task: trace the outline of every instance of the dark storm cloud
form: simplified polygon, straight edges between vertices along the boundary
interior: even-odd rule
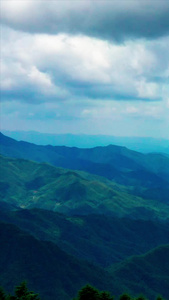
[[[32,0],[18,1],[2,1],[2,23],[18,30],[30,32],[55,34],[59,33],[80,34],[97,37],[103,39],[121,41],[128,38],[144,38],[151,39],[163,36],[169,34],[169,1],[143,0],[103,1],[93,1],[89,0],[81,1],[30,1]]]

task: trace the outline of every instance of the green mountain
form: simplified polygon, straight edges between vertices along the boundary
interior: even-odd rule
[[[96,286],[101,289],[108,289],[112,290],[116,293],[119,293],[123,287],[113,282],[113,278],[107,272],[84,261],[81,261],[67,254],[61,250],[54,244],[50,242],[43,242],[35,238],[11,224],[0,223],[0,238],[1,242],[0,253],[0,283],[8,293],[13,292],[14,286],[18,285],[22,280],[27,280],[29,289],[34,290],[40,294],[42,300],[69,300],[73,298],[81,287],[86,284],[89,283]]]
[[[41,294],[43,300],[70,300],[82,286],[88,283],[102,290],[110,290],[113,294],[118,295],[126,291],[134,295],[143,293],[152,300],[160,293],[168,299],[169,295],[168,285],[169,277],[169,157],[159,154],[143,154],[118,146],[97,147],[92,149],[83,149],[63,147],[41,146],[24,142],[19,142],[0,134],[1,149],[0,153],[6,156],[0,156],[0,220],[7,223],[0,223],[0,278],[1,284],[9,292],[23,280],[27,280],[30,288]]]
[[[77,259],[67,254],[54,244],[50,242],[41,241],[35,238],[11,224],[0,223],[0,238],[1,242],[0,253],[0,280],[1,284],[8,293],[13,291],[14,286],[18,285],[23,280],[27,280],[29,289],[34,290],[40,294],[42,300],[69,300],[76,295],[78,290],[87,283],[97,287],[101,290],[108,290],[113,294],[117,296],[124,292],[128,292],[132,295],[136,295],[143,293],[152,300],[160,293],[168,300],[169,294],[169,288],[168,284],[169,278],[169,245],[159,247],[144,255],[130,258],[122,263],[116,265],[111,268],[107,272],[102,269],[83,261]]]
[[[112,214],[120,216],[127,216],[134,217],[139,215],[139,218],[158,218],[165,219],[169,217],[169,203],[163,203],[159,201],[143,199],[132,194],[124,187],[116,184],[103,178],[80,172],[64,169],[54,167],[45,163],[41,164],[21,159],[12,159],[0,156],[1,173],[0,190],[2,201],[20,208],[41,208],[69,214],[87,214],[91,213],[108,214]]]
[[[119,264],[113,266],[109,268],[109,272],[115,277],[118,282],[119,279],[121,283],[125,285],[131,290],[135,293],[140,293],[144,294],[151,299],[155,299],[158,294],[161,294],[165,299],[169,299],[169,243],[168,245],[164,245],[152,250],[144,255],[132,257],[125,261]]]
[[[160,245],[169,243],[169,223],[161,223],[157,221],[136,220],[99,215],[75,216],[66,216],[55,212],[37,209],[12,211],[1,209],[0,214],[0,220],[4,222],[15,224],[22,229],[25,230],[35,237],[41,240],[47,240],[55,243],[63,250],[72,255],[84,260],[87,260],[100,266],[105,267],[123,260],[130,256],[142,254]]]
[[[144,154],[130,150],[124,147],[110,145],[106,147],[97,147],[90,149],[84,149],[59,146],[40,146],[25,142],[19,142],[5,136],[1,132],[0,137],[0,152],[2,155],[19,158],[29,159],[40,162],[47,162],[55,166],[60,167],[84,171],[101,176],[103,176],[110,180],[116,181],[118,183],[126,186],[130,186],[134,194],[142,197],[146,199],[150,199],[152,194],[153,199],[159,200],[164,202],[168,202],[169,188],[169,159],[167,156],[160,154]]]

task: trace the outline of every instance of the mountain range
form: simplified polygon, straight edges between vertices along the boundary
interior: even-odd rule
[[[1,171],[3,175],[0,182],[1,190],[1,198],[3,202],[13,205],[19,208],[41,208],[64,213],[71,215],[78,214],[91,214],[95,213],[104,214],[110,214],[122,217],[123,216],[129,216],[132,218],[140,214],[140,218],[147,218],[152,219],[156,218],[165,219],[169,219],[169,203],[166,201],[161,202],[155,199],[150,199],[148,200],[134,195],[130,189],[106,179],[80,171],[75,171],[61,168],[57,168],[45,163],[38,163],[21,159],[13,159],[1,156],[0,157]]]
[[[106,146],[110,144],[114,144],[120,146],[124,146],[130,149],[141,152],[145,153],[156,152],[160,152],[169,155],[169,140],[161,138],[141,137],[125,137],[105,135],[98,135],[76,134],[58,134],[44,133],[33,131],[12,131],[2,130],[3,134],[20,141],[22,140],[30,143],[34,143],[40,145],[47,145],[49,144],[55,146],[60,146],[64,145],[70,147],[87,148],[91,148],[99,146]]]
[[[135,195],[148,199],[152,198],[161,202],[168,202],[169,188],[169,158],[161,154],[144,154],[130,150],[124,147],[110,145],[106,147],[98,147],[90,149],[85,149],[56,146],[40,146],[25,142],[20,142],[0,134],[0,154],[11,157],[27,159],[40,162],[47,162],[55,166],[65,168],[76,170],[81,170],[86,172],[104,177],[112,181],[112,180],[122,185],[129,186]]]
[[[168,284],[169,280],[169,157],[160,153],[144,154],[114,145],[84,149],[61,146],[41,146],[25,142],[20,142],[0,134],[0,166],[0,238],[1,242],[0,253],[0,283],[10,294],[15,286],[24,280],[28,280],[28,287],[39,293],[42,300],[71,300],[80,288],[87,283],[91,284],[101,290],[108,290],[116,296],[126,292],[134,296],[143,293],[148,299],[153,300],[159,293],[168,300],[169,296]]]

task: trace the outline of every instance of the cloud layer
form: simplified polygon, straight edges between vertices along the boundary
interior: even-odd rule
[[[16,129],[20,128],[33,130],[40,126],[41,131],[58,132],[83,132],[102,133],[124,135],[161,135],[169,137],[166,128],[169,132],[169,32],[169,1],[144,0],[102,1],[79,0],[75,1],[53,1],[29,0],[19,1],[11,0],[9,1],[1,1],[1,17],[2,21],[1,32],[1,77],[2,123],[4,128],[9,129]]]
[[[127,0],[119,1],[115,0],[97,1],[93,0],[63,1],[57,0],[53,1],[33,0],[25,0],[23,1],[15,0],[9,1],[2,1],[1,7],[2,13],[2,23],[18,30],[37,33],[45,33],[56,34],[60,33],[73,34],[81,34],[98,38],[112,40],[121,41],[127,38],[138,38],[143,37],[148,38],[155,38],[167,35],[169,32],[169,2],[165,0],[158,1],[154,0]]]
[[[169,38],[164,38],[153,41],[147,42],[140,40],[136,42],[129,41],[122,45],[112,43],[83,36],[74,37],[66,35],[44,35],[40,34],[32,35],[14,31],[4,28],[2,31],[2,81],[1,86],[3,99],[11,98],[31,102],[55,101],[84,98],[94,99],[131,100],[159,101],[166,96],[168,83],[167,82],[169,74],[169,60],[168,56],[169,42]]]

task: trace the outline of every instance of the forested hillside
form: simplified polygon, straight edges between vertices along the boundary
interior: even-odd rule
[[[103,267],[107,267],[114,263],[120,262],[130,256],[143,254],[149,250],[162,244],[169,244],[169,223],[164,222],[147,220],[134,220],[126,218],[119,218],[112,216],[103,215],[69,216],[54,212],[45,210],[35,209],[27,210],[23,209],[10,212],[1,208],[0,215],[0,219],[4,222],[15,224],[35,237],[42,240],[47,240],[56,243],[62,250],[66,251],[70,254],[82,259],[87,260]]]
[[[1,167],[0,180],[0,238],[1,242],[0,253],[0,283],[7,293],[12,293],[17,285],[26,280],[30,289],[37,292],[41,300],[72,300],[87,283],[96,288],[99,297],[114,295],[121,300],[120,295],[124,293],[130,294],[132,300],[140,294],[144,294],[149,300],[155,300],[160,293],[167,300],[169,296],[168,284],[169,280],[169,256],[168,252],[169,238],[169,167],[167,155],[155,154],[146,155],[117,146],[99,147],[92,149],[83,149],[62,147],[42,146],[16,141],[1,135],[1,150],[0,163]],[[97,290],[108,290],[111,294],[103,294]]]
[[[132,190],[128,187],[123,186],[102,177],[93,176],[87,173],[60,168],[56,168],[45,163],[41,164],[20,159],[11,159],[1,156],[0,159],[2,176],[0,184],[1,184],[1,199],[6,203],[22,208],[41,208],[60,212],[68,214],[89,214],[93,213],[106,214],[110,214],[120,216],[129,216],[132,218],[148,218],[152,219],[156,218],[165,219],[169,218],[169,201],[160,201],[157,199],[147,199],[134,195]]]
[[[127,186],[131,186],[134,194],[149,199],[150,197],[164,202],[168,202],[169,188],[169,159],[167,156],[160,154],[143,154],[123,147],[111,145],[106,147],[97,147],[89,149],[82,149],[73,147],[49,146],[40,146],[25,142],[20,142],[5,136],[0,132],[0,153],[3,155],[18,158],[22,158],[42,162],[47,162],[55,166],[60,167],[77,170],[82,170],[94,174],[105,177],[108,179]]]
[[[112,276],[102,269],[101,269],[81,260],[81,261],[67,254],[54,244],[50,242],[46,242],[36,239],[13,225],[0,223],[0,238],[1,242],[0,253],[0,280],[1,284],[8,292],[12,292],[14,287],[25,279],[29,284],[30,289],[36,290],[40,295],[43,300],[64,300],[62,299],[69,300],[74,296],[78,289],[89,282],[94,285],[100,288],[104,287],[104,289],[114,289],[117,294],[121,291],[115,282],[112,286],[113,281]]]
[[[36,239],[13,225],[0,223],[0,237],[1,241],[0,254],[0,280],[1,284],[8,292],[12,292],[15,286],[25,278],[28,282],[31,289],[36,290],[44,300],[49,299],[70,300],[80,287],[88,283],[98,287],[102,290],[108,290],[115,295],[119,295],[124,291],[136,295],[144,291],[149,298],[152,299],[162,291],[163,296],[168,296],[168,265],[168,254],[169,246],[164,246],[156,249],[144,256],[134,258],[121,264],[115,265],[115,267],[110,269],[110,273],[104,270],[86,262],[75,258],[67,254],[51,242],[46,242]],[[144,285],[140,284],[140,280],[143,280],[144,275]],[[134,282],[133,281],[133,276],[136,276]],[[154,283],[157,286],[154,288]],[[141,267],[142,272],[139,271]],[[145,276],[145,271],[147,275]]]

